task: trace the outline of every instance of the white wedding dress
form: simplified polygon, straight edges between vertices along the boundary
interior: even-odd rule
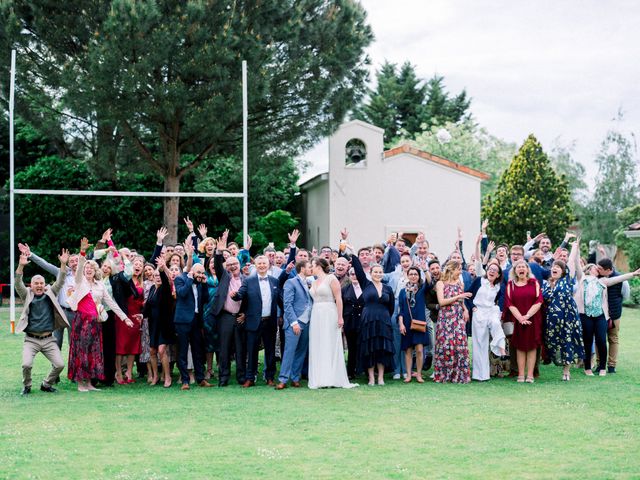
[[[310,293],[314,301],[309,324],[309,340],[308,387],[312,389],[327,387],[350,388],[358,386],[349,382],[346,370],[341,330],[337,324],[338,319],[336,303],[330,286],[330,282],[338,280],[332,275],[327,275],[321,285],[317,286],[317,282],[312,285]]]

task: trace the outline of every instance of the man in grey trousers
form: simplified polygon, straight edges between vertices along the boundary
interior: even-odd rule
[[[20,257],[15,279],[17,293],[24,303],[23,309],[16,328],[16,333],[25,332],[25,338],[23,348],[22,368],[23,372],[23,386],[22,395],[27,395],[31,392],[32,382],[31,373],[34,357],[40,352],[51,362],[52,368],[40,387],[42,391],[50,393],[57,392],[53,385],[64,368],[64,364],[59,347],[53,334],[55,330],[69,327],[65,313],[56,298],[65,283],[67,264],[69,257],[69,252],[64,249],[59,257],[61,263],[56,282],[52,285],[46,285],[44,278],[40,275],[35,275],[31,280],[30,286],[26,287],[23,281],[23,269],[29,262],[28,256],[23,253]]]

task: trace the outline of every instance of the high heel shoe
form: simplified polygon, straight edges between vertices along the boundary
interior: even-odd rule
[[[115,379],[118,384],[121,385],[127,384],[128,382],[122,379],[120,379],[116,377],[116,379]]]

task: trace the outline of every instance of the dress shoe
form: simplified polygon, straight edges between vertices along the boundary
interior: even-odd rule
[[[57,392],[57,389],[49,385],[50,386],[48,386],[43,383],[40,387],[40,390],[44,392],[53,393]]]
[[[278,390],[282,390],[286,388],[288,386],[284,383],[280,383],[274,387],[276,388],[274,389]]]
[[[244,384],[242,386],[243,388],[247,388],[255,386],[255,382],[251,380],[246,380]]]
[[[607,371],[610,374],[616,373],[616,371],[615,367],[611,366],[608,366]]]
[[[181,387],[181,390],[189,390],[190,388],[189,384],[187,383],[183,383]]]
[[[266,386],[275,386],[275,384],[273,380],[267,380],[266,384],[268,385]]]
[[[21,394],[22,396],[27,395],[31,393],[31,387],[29,386],[30,387],[25,386],[22,391]]]
[[[228,382],[226,381],[221,381],[218,383],[218,387],[226,387],[228,386]]]
[[[214,386],[206,381],[207,380],[203,380],[197,384],[201,387],[205,387],[208,388]]]
[[[296,381],[292,381],[292,387],[296,388],[300,388],[301,386],[300,382]]]

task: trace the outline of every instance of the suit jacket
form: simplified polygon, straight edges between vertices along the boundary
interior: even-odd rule
[[[198,295],[198,315],[195,314],[195,300],[192,288],[195,281],[186,274],[188,273],[184,273],[174,279],[174,284],[176,292],[176,307],[174,317],[174,324],[189,324],[195,320],[201,323],[204,306],[208,300],[208,289],[206,283],[196,283]]]
[[[259,282],[259,276],[256,274],[244,278],[241,286],[238,291],[232,298],[237,301],[242,301],[240,312],[245,313],[245,329],[249,331],[255,331],[259,328],[262,317],[262,297]],[[270,321],[275,323],[277,319],[277,308],[279,295],[278,280],[271,276],[267,275],[267,279],[271,292],[271,296]]]
[[[344,330],[346,332],[359,330],[361,317],[364,306],[363,296],[357,297],[355,291],[353,284],[350,283],[341,289],[342,294],[343,306]]]
[[[48,296],[52,302],[54,307],[54,329],[65,328],[70,328],[65,314],[57,300],[57,296],[60,290],[64,285],[66,277],[66,271],[59,270],[56,281],[53,285],[49,285],[45,286],[44,294]],[[15,274],[16,290],[20,298],[24,301],[24,305],[21,314],[20,318],[16,327],[16,333],[21,333],[28,327],[28,317],[30,304],[35,296],[30,287],[26,287],[23,282],[23,274]]]
[[[306,309],[311,307],[312,301],[307,285],[301,280],[299,276],[287,281],[284,286],[283,304],[284,308],[283,329],[299,321]]]
[[[214,256],[214,269],[219,283],[214,298],[212,313],[215,316],[219,315],[223,309],[225,303],[228,295],[231,276],[224,267],[224,258],[222,254],[216,254]],[[244,279],[244,277],[241,273],[239,278]]]

